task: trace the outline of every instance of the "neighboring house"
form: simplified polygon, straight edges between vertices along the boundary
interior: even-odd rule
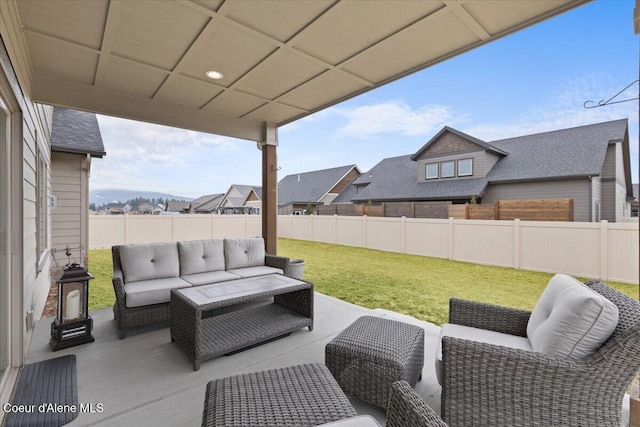
[[[150,203],[144,202],[138,206],[138,214],[141,215],[158,215],[162,212],[164,212],[164,206],[162,205],[154,205]]]
[[[278,184],[278,214],[304,214],[310,204],[313,210],[319,205],[330,204],[353,180],[359,176],[360,172],[356,165],[349,165],[339,167],[295,174],[285,176]]]
[[[191,212],[190,211],[191,202],[187,201],[167,201],[165,211],[167,213],[179,213],[183,214]]]
[[[639,215],[639,184],[635,183],[637,184],[632,184],[633,192],[633,199],[631,203],[631,216],[634,217],[638,217]]]
[[[369,171],[360,175],[346,191],[335,199],[334,203],[376,203],[388,201],[451,201],[455,203],[469,202],[474,197],[478,203],[492,203],[499,200],[548,199],[570,198],[574,200],[574,221],[615,221],[620,217],[628,217],[631,213],[632,190],[629,151],[628,119],[613,121],[494,141],[488,143],[448,127],[444,128],[414,154],[384,159]]]
[[[217,213],[220,204],[224,198],[225,194],[220,193],[218,194],[204,195],[192,201],[190,211],[191,213],[204,214],[210,214]]]
[[[262,188],[258,186],[241,185],[233,184],[226,193],[219,206],[218,213],[225,214],[260,214],[262,203]]]
[[[71,261],[86,264],[88,251],[89,180],[92,158],[101,158],[106,155],[96,115],[91,113],[55,107],[52,116],[51,145],[51,191],[53,196],[51,214],[51,246],[54,256],[60,267],[68,262],[64,253],[67,246],[72,251]]]

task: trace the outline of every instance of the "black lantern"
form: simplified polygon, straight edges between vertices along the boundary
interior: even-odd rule
[[[51,325],[51,333],[50,345],[53,351],[95,341],[92,335],[92,320],[88,313],[88,281],[94,278],[81,264],[67,264],[63,270],[62,277],[57,281],[58,287],[58,298],[57,317]]]

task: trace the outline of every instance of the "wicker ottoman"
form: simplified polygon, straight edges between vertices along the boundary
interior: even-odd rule
[[[420,327],[388,319],[363,315],[326,345],[325,352],[325,363],[346,394],[357,397],[363,400],[385,408],[387,407],[392,382],[405,379],[413,388],[421,376],[424,360],[424,330]]]
[[[321,364],[308,364],[240,375],[214,380],[208,383],[205,398],[202,426],[214,426],[218,427],[231,426],[237,427],[242,426],[251,427],[314,426],[355,416],[357,413],[326,367]]]

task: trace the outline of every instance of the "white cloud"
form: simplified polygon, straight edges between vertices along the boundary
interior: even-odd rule
[[[123,188],[144,190],[158,188],[159,176],[152,176],[151,168],[165,168],[169,175],[171,169],[187,167],[194,156],[198,156],[203,149],[227,151],[235,151],[239,145],[247,142],[210,134],[105,116],[97,116],[107,156],[93,163],[91,178],[92,189]]]
[[[346,118],[348,123],[338,129],[337,134],[343,137],[350,137],[360,139],[368,139],[381,134],[398,134],[404,136],[421,136],[430,134],[447,124],[451,124],[454,120],[449,107],[441,105],[426,105],[414,110],[403,101],[392,100],[387,102],[363,106],[352,109],[336,108],[335,112]]]

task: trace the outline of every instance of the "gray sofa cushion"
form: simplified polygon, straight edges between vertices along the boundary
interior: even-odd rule
[[[248,267],[236,269],[228,270],[228,273],[232,273],[241,277],[244,278],[270,274],[284,274],[283,270],[274,267],[264,266],[256,266],[254,267]]]
[[[191,287],[189,283],[178,277],[154,279],[127,283],[124,287],[126,296],[126,306],[130,308],[169,302],[171,289],[177,289]]]
[[[260,238],[225,239],[224,240],[224,253],[226,264],[226,270],[258,266],[263,266],[265,262],[265,251],[264,240]]]
[[[490,344],[498,345],[511,348],[532,351],[531,344],[527,338],[513,335],[461,325],[447,323],[442,325],[436,353],[436,358],[435,362],[437,378],[439,383],[443,385],[442,376],[442,338],[446,336]]]
[[[618,321],[618,307],[606,298],[572,277],[562,274],[556,274],[549,282],[531,314],[527,327],[527,335],[534,351],[570,359],[581,359],[594,353],[609,337],[617,325]]]
[[[140,244],[123,245],[120,249],[120,257],[125,283],[145,280],[166,278],[179,276],[179,259],[177,245],[176,243],[172,242],[168,243]]]
[[[222,239],[212,239],[210,240],[202,240],[178,242],[179,259],[180,267],[180,275],[183,276],[201,273],[223,270],[225,269],[225,263],[223,241]]]
[[[226,271],[212,271],[182,276],[180,277],[187,282],[194,286],[215,283],[242,278],[242,277],[234,273]]]

